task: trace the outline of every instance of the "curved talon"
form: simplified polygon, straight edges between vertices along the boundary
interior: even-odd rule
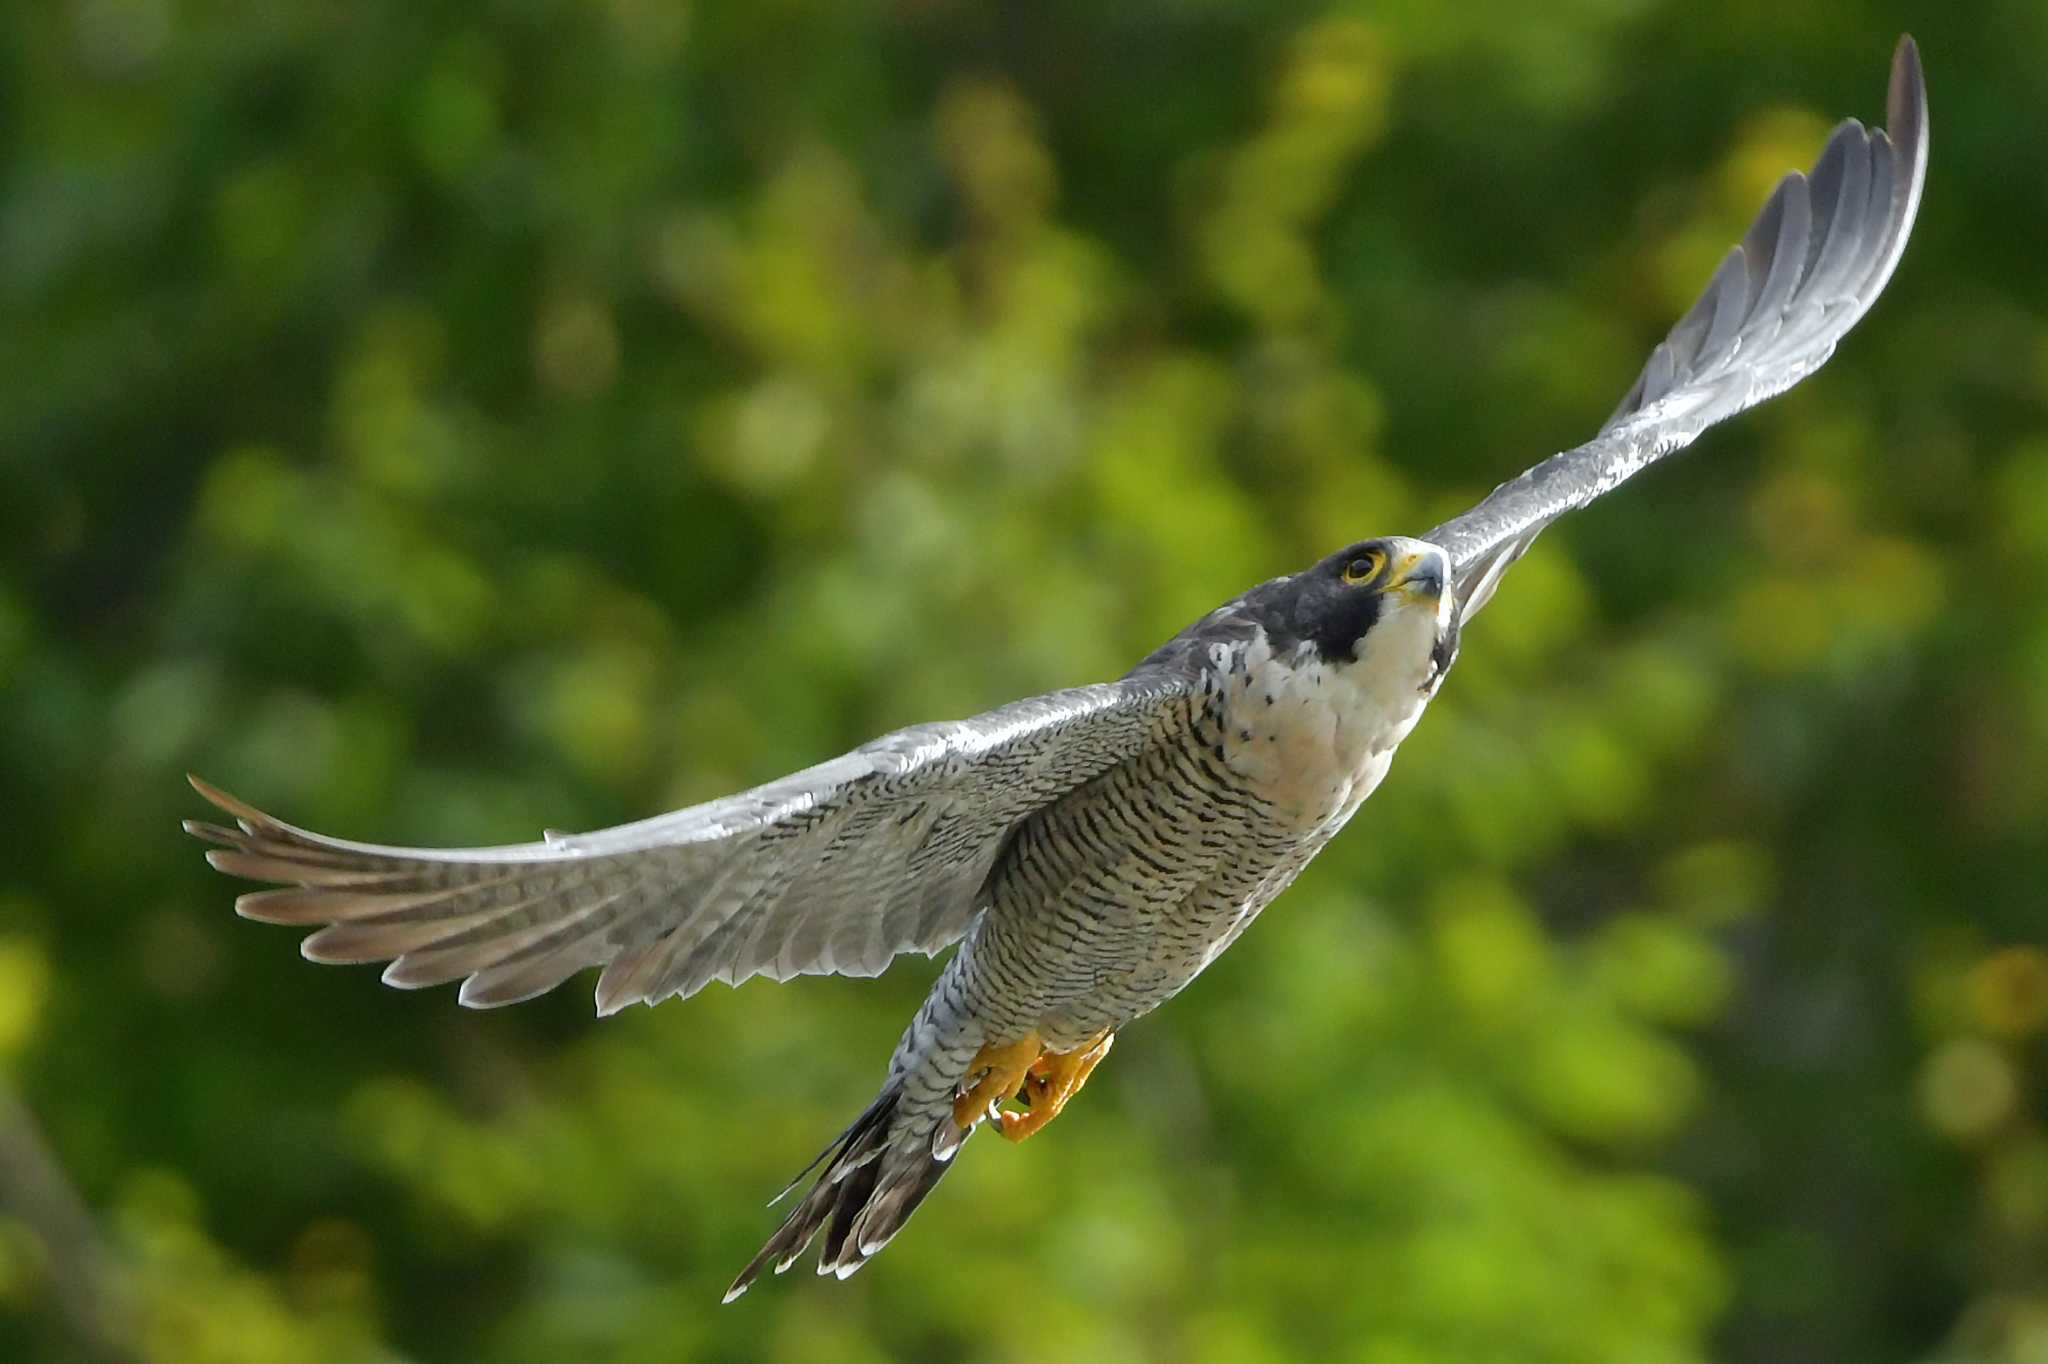
[[[1105,1032],[1088,1045],[1067,1054],[1044,1052],[1027,1070],[1023,1084],[1030,1093],[1030,1106],[1027,1112],[1005,1111],[999,1114],[998,1130],[1008,1141],[1021,1142],[1049,1123],[1084,1085],[1089,1075],[1110,1048],[1115,1033]]]
[[[955,1097],[952,1120],[964,1132],[984,1119],[995,1117],[1002,1102],[1016,1094],[1027,1078],[1030,1068],[1043,1054],[1043,1042],[1034,1031],[1015,1042],[1002,1045],[984,1045],[969,1065],[967,1075],[981,1074],[981,1080]]]
[[[964,1132],[983,1120],[990,1121],[1006,1139],[1019,1143],[1052,1121],[1079,1090],[1112,1044],[1114,1033],[1105,1032],[1083,1047],[1067,1053],[1045,1051],[1041,1038],[1034,1032],[1014,1043],[984,1046],[969,1065],[967,1074],[982,1077],[955,1096],[953,1117],[956,1125]],[[1003,1102],[1013,1098],[1027,1106],[1023,1111],[1002,1109]]]

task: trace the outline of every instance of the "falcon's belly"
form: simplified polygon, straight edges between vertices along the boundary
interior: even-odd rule
[[[961,955],[966,988],[995,1032],[1035,1030],[1054,1048],[1078,1046],[1151,1010],[1183,988],[1277,896],[1350,817],[1385,774],[1394,751],[1427,704],[1428,655],[1434,623],[1421,613],[1374,642],[1390,652],[1382,659],[1331,667],[1305,649],[1274,652],[1261,633],[1247,643],[1215,648],[1204,689],[1170,719],[1177,732],[1023,824],[990,880],[991,906]]]

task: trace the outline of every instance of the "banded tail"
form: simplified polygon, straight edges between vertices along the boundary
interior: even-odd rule
[[[954,1156],[969,1134],[953,1124],[950,1102],[934,1115],[929,1105],[914,1107],[905,1102],[903,1076],[894,1076],[871,1105],[778,1195],[777,1202],[822,1163],[823,1171],[773,1235],[734,1280],[722,1301],[729,1304],[743,1295],[766,1266],[781,1274],[800,1258],[822,1229],[825,1235],[817,1271],[845,1280],[888,1244],[949,1169]]]

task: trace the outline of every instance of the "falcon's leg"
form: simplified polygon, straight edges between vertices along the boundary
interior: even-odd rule
[[[1028,1112],[1005,1111],[999,1115],[999,1131],[1012,1142],[1021,1142],[1051,1121],[1083,1086],[1091,1072],[1110,1048],[1115,1032],[1106,1031],[1090,1044],[1070,1053],[1044,1053],[1029,1067],[1026,1084],[1030,1107]]]
[[[955,1125],[965,1131],[983,1118],[990,1107],[1016,1095],[1043,1053],[1043,1043],[1036,1031],[1015,1042],[1003,1045],[985,1044],[977,1053],[966,1072],[969,1077],[979,1073],[983,1077],[971,1087],[955,1097],[953,1110]]]

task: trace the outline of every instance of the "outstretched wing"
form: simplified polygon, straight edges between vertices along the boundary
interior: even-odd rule
[[[1917,47],[1907,36],[1897,46],[1890,79],[1886,130],[1869,131],[1852,118],[1836,128],[1809,178],[1794,171],[1781,181],[1741,244],[1730,251],[1701,298],[1655,350],[1627,397],[1594,440],[1545,461],[1499,488],[1471,510],[1423,536],[1450,553],[1461,620],[1483,607],[1504,572],[1554,519],[1593,501],[1652,463],[1686,447],[1707,428],[1784,391],[1819,368],[1880,294],[1904,250],[1919,204],[1928,154],[1926,95]]]
[[[817,974],[874,975],[905,951],[936,952],[963,936],[976,911],[976,894],[1011,827],[1031,812],[1145,748],[1187,687],[1181,673],[1161,667],[1114,683],[1049,693],[958,722],[915,726],[887,735],[838,758],[738,795],[617,828],[514,846],[458,850],[391,847],[335,839],[287,825],[194,778],[194,789],[237,820],[236,828],[187,821],[186,831],[219,845],[207,857],[222,872],[288,887],[241,895],[236,911],[252,920],[321,927],[302,942],[304,956],[322,962],[391,961],[383,980],[407,989],[464,979],[460,1002],[477,1008],[511,1003],[544,992],[584,967],[605,964],[596,992],[600,1012],[695,992],[710,981]]]

